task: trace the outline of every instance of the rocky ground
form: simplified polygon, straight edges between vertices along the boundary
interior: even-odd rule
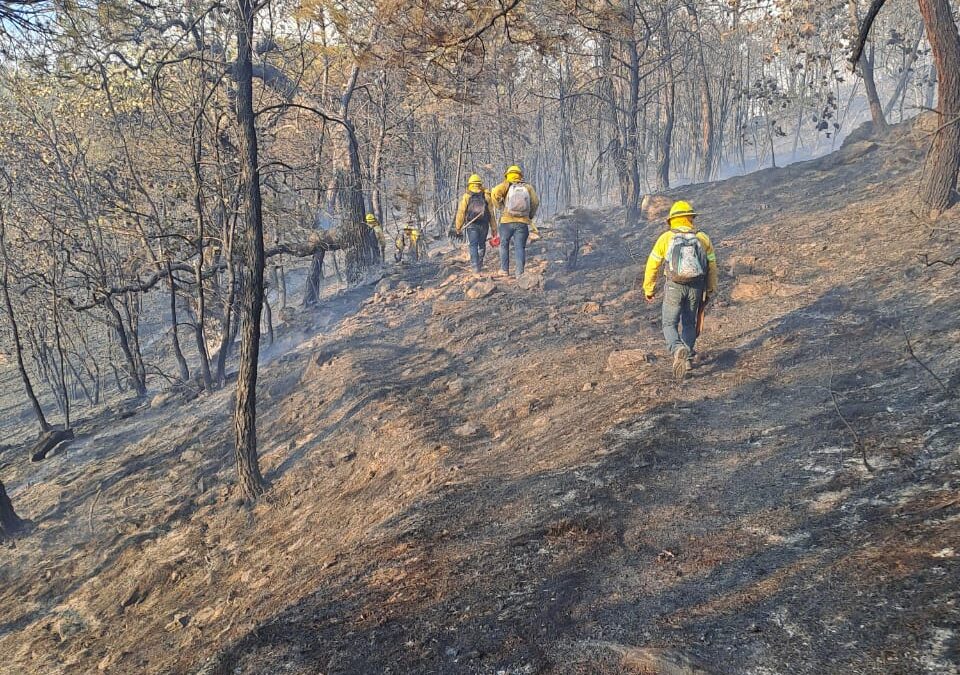
[[[269,494],[251,510],[234,499],[228,391],[180,406],[174,399],[90,422],[70,448],[37,465],[11,460],[3,477],[21,514],[36,521],[34,533],[0,552],[0,671],[23,673],[755,673],[957,673],[960,662],[960,422],[958,415],[960,301],[956,268],[927,262],[957,254],[957,208],[933,225],[912,214],[924,129],[902,126],[881,141],[854,134],[834,156],[671,193],[694,202],[721,258],[721,294],[708,313],[700,363],[684,383],[674,383],[659,334],[658,308],[646,306],[634,282],[660,224],[654,203],[647,224],[624,230],[615,211],[575,211],[544,227],[526,282],[470,279],[462,250],[394,270],[379,284],[342,293],[318,315],[299,315],[284,330],[289,350],[274,355],[262,373],[260,440]],[[575,270],[568,263],[574,231],[583,243]]]

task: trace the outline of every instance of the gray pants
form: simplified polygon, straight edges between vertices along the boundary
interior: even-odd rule
[[[697,315],[702,302],[705,286],[705,280],[686,285],[667,281],[664,288],[664,295],[662,307],[662,328],[668,349],[671,354],[682,344],[693,352],[697,336],[696,331]]]

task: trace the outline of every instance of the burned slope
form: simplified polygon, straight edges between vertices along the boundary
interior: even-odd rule
[[[958,514],[957,293],[953,268],[922,264],[917,255],[952,251],[956,215],[932,229],[909,212],[922,140],[917,130],[901,126],[883,143],[853,138],[838,154],[812,162],[676,192],[693,201],[716,242],[724,270],[721,296],[708,317],[701,365],[679,386],[670,379],[654,309],[645,305],[633,282],[659,224],[624,233],[614,212],[576,212],[559,219],[533,251],[542,289],[499,280],[486,297],[470,300],[462,256],[442,256],[387,278],[353,314],[315,334],[264,370],[261,436],[270,495],[250,512],[231,504],[225,401],[203,401],[174,433],[169,418],[143,420],[169,426],[134,443],[102,437],[98,452],[140,462],[112,483],[89,465],[58,485],[57,508],[38,508],[50,488],[19,485],[16,497],[48,529],[69,532],[72,554],[58,535],[5,552],[1,644],[16,672],[325,672],[566,673],[697,672],[951,672],[957,661]],[[582,239],[578,269],[565,268],[572,228]],[[159,493],[169,501],[135,497]]]

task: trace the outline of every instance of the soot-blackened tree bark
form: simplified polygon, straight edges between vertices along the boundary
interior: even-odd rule
[[[252,74],[253,35],[256,6],[254,0],[238,0],[237,55],[237,117],[240,128],[240,150],[245,236],[245,283],[242,313],[241,346],[236,394],[235,421],[235,450],[239,482],[244,498],[252,502],[264,492],[264,481],[260,472],[257,453],[256,422],[256,393],[264,283],[264,253],[262,207],[258,162],[258,144],[253,105]]]
[[[0,482],[0,543],[12,537],[23,527],[24,521],[17,515],[1,481]]]
[[[661,91],[661,105],[663,117],[663,122],[659,142],[659,152],[657,174],[657,187],[659,191],[669,190],[672,141],[675,122],[675,74],[673,64],[667,10],[663,9],[661,19],[661,44],[663,64],[663,81]]]
[[[36,395],[23,358],[23,345],[9,290],[9,260],[6,245],[6,230],[3,210],[0,206],[0,260],[3,272],[0,278],[0,285],[2,289],[5,309],[10,325],[18,369],[24,388],[40,427],[41,433],[47,431],[51,428]]]

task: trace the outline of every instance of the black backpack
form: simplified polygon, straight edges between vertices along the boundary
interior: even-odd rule
[[[477,226],[488,225],[488,216],[486,199],[484,195],[481,191],[480,193],[471,193],[467,203],[465,217],[465,226]]]

